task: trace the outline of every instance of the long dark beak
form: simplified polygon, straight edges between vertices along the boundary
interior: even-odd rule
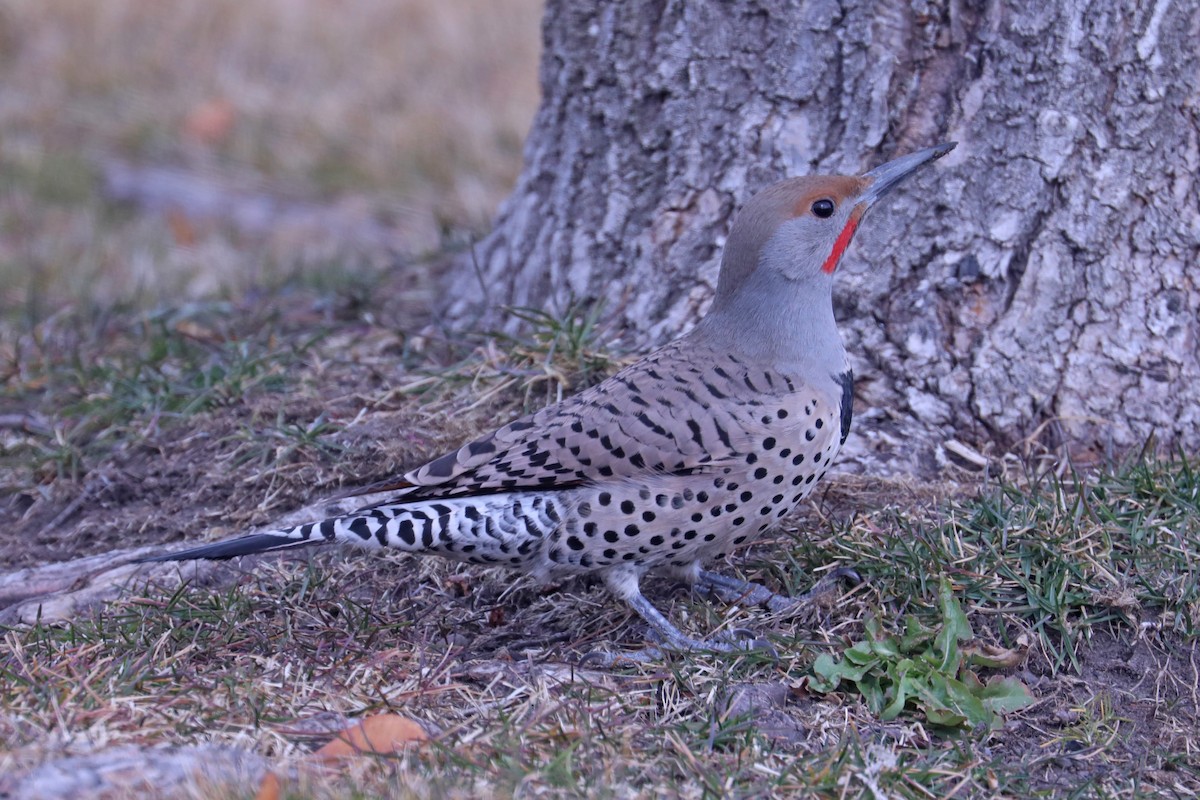
[[[889,161],[865,173],[862,177],[873,181],[859,198],[858,204],[864,204],[868,208],[922,166],[944,156],[956,147],[957,142],[948,142],[924,149]]]

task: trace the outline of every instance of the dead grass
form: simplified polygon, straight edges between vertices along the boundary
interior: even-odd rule
[[[997,735],[944,739],[913,719],[880,726],[852,699],[815,701],[803,691],[803,677],[812,647],[831,647],[837,638],[790,649],[777,664],[757,659],[672,658],[652,668],[615,673],[582,670],[564,663],[553,633],[578,613],[558,606],[565,596],[591,613],[591,626],[620,624],[611,606],[578,589],[524,599],[520,593],[499,605],[475,594],[496,578],[440,568],[377,564],[368,583],[352,563],[262,569],[235,590],[139,603],[74,628],[68,641],[49,631],[19,634],[34,642],[10,641],[8,708],[38,731],[16,757],[37,760],[46,740],[38,725],[99,737],[104,743],[215,742],[249,747],[271,759],[302,753],[314,738],[294,733],[314,718],[396,712],[420,719],[438,744],[399,763],[381,762],[359,781],[367,794],[420,785],[453,795],[537,793],[606,795],[655,792],[686,796],[720,796],[776,793],[869,796],[872,784],[894,796],[972,796],[1000,787],[1010,797],[1082,781],[1098,792],[1134,797],[1130,776],[1154,789],[1189,785],[1184,760],[1194,743],[1194,719],[1178,704],[1169,715],[1154,711],[1148,686],[1088,680],[1037,686],[1043,704]],[[1131,650],[1165,670],[1181,666],[1153,639]],[[403,600],[380,589],[397,584],[412,588]],[[1145,765],[1132,776],[1113,771],[1120,763]],[[1169,703],[1188,702],[1177,689],[1158,695]],[[457,578],[468,578],[469,595],[456,598]],[[1128,660],[1129,648],[1118,647],[1108,657]],[[496,624],[497,606],[510,618]]]
[[[292,796],[617,796],[1030,797],[1144,797],[1193,791],[1200,786],[1194,767],[1200,733],[1197,694],[1197,474],[1187,461],[1146,464],[1065,480],[1047,474],[983,488],[977,497],[855,478],[832,483],[807,514],[748,554],[738,572],[787,591],[807,586],[815,572],[836,563],[854,563],[867,579],[811,620],[712,603],[666,586],[651,587],[653,601],[689,630],[751,627],[769,638],[779,655],[668,655],[657,663],[614,670],[589,669],[579,661],[589,650],[640,647],[641,624],[596,586],[580,580],[542,587],[508,573],[408,557],[330,553],[234,566],[216,588],[135,586],[127,601],[66,624],[7,630],[0,673],[9,743],[0,768],[16,775],[56,757],[120,745],[215,744],[287,765],[326,739],[330,723],[390,712],[418,719],[435,740],[396,759],[366,759],[345,773],[294,780]],[[982,642],[1012,648],[1023,635],[1038,643],[1016,675],[1039,699],[997,731],[946,732],[913,715],[881,723],[852,691],[819,697],[808,690],[806,676],[817,653],[840,653],[873,614],[890,627],[906,612],[933,623],[937,580],[949,577]],[[220,468],[236,480],[270,473],[290,484],[286,464],[233,460]],[[310,451],[308,461],[325,471],[354,466],[356,447],[332,433],[345,449]],[[200,445],[193,434],[153,445],[183,461]],[[464,405],[481,389],[464,384],[442,400]],[[524,392],[512,388],[497,395],[510,409],[522,404]],[[1117,604],[1106,589],[1116,573],[1128,597]],[[214,428],[211,414],[191,430]],[[210,496],[196,506],[221,506]]]
[[[138,297],[149,303],[245,290],[296,276],[380,266],[380,251],[350,242],[363,220],[391,229],[407,254],[436,247],[455,231],[483,231],[520,167],[520,148],[537,100],[536,67],[540,3],[520,0],[486,12],[469,0],[435,2],[360,0],[349,5],[328,0],[216,0],[165,4],[144,0],[105,3],[17,1],[0,8],[0,225],[0,306],[38,319],[69,301],[115,303]],[[145,216],[113,203],[106,177],[117,164],[171,166],[208,181],[221,198],[215,215],[169,211]],[[314,225],[282,226],[287,209],[315,201],[326,208]],[[248,217],[265,207],[274,219],[267,227]],[[248,207],[231,220],[224,213]]]

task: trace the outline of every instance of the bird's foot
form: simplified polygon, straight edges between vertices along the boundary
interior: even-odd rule
[[[774,593],[762,585],[703,570],[699,572],[696,585],[702,590],[709,591],[728,603],[746,603],[760,606],[775,612],[788,612],[798,610],[814,603],[835,588],[838,583],[844,580],[855,586],[863,581],[855,570],[844,566],[828,572],[806,592],[794,597]]]
[[[637,576],[632,573],[613,572],[606,576],[610,589],[625,600],[650,626],[652,637],[657,641],[651,646],[639,651],[617,654],[595,651],[584,656],[581,663],[593,663],[599,666],[616,666],[624,664],[638,664],[661,660],[665,651],[682,652],[706,652],[725,653],[748,652],[765,648],[774,654],[770,644],[742,631],[725,632],[706,639],[696,639],[685,634],[676,627],[643,596],[637,583]],[[737,581],[738,585],[754,586]],[[756,587],[762,591],[769,593],[763,587]]]
[[[648,636],[656,642],[642,649],[615,653],[603,650],[590,651],[580,659],[580,666],[595,666],[603,668],[637,665],[662,661],[667,653],[739,653],[764,652],[772,658],[779,657],[774,647],[768,640],[755,637],[754,633],[746,629],[736,629],[720,633],[706,639],[697,639],[686,635],[676,629],[672,633],[652,626]]]
[[[756,636],[754,631],[744,628],[737,628],[717,633],[706,639],[695,639],[679,633],[676,637],[652,628],[651,637],[658,640],[657,646],[674,652],[698,652],[741,653],[765,650],[774,654],[774,648],[770,642]]]

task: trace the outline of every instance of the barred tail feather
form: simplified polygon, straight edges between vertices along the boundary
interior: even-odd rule
[[[246,535],[172,553],[138,559],[134,563],[195,560],[201,559],[218,560],[279,550],[307,545],[340,542],[371,546],[385,546],[384,527],[397,513],[399,506],[391,506],[384,510],[372,509],[341,517],[335,517],[300,525],[290,529]],[[372,537],[379,533],[378,545]]]
[[[464,497],[435,501],[378,505],[347,515],[304,524],[294,528],[253,534],[167,554],[142,558],[139,562],[177,561],[199,559],[225,559],[312,544],[337,543],[369,548],[389,548],[402,551],[437,555],[477,563],[510,565],[515,567],[539,561],[543,541],[557,529],[562,518],[560,499],[551,497],[522,498],[511,494],[494,494],[482,498]]]

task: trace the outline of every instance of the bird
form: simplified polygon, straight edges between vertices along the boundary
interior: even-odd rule
[[[687,333],[586,390],[516,420],[387,482],[388,499],[339,516],[141,559],[147,561],[222,559],[314,544],[344,544],[397,550],[519,570],[542,582],[582,574],[595,575],[646,622],[662,646],[681,651],[729,651],[738,645],[722,637],[697,638],[684,633],[645,598],[640,586],[647,575],[673,577],[722,597],[780,609],[795,608],[813,593],[790,598],[753,583],[704,569],[704,565],[754,540],[795,510],[823,477],[849,435],[853,412],[853,375],[834,316],[831,288],[839,263],[867,215],[898,184],[957,145],[949,142],[898,157],[857,176],[820,175],[787,178],[756,193],[735,217],[726,240],[713,301],[704,317]]]

